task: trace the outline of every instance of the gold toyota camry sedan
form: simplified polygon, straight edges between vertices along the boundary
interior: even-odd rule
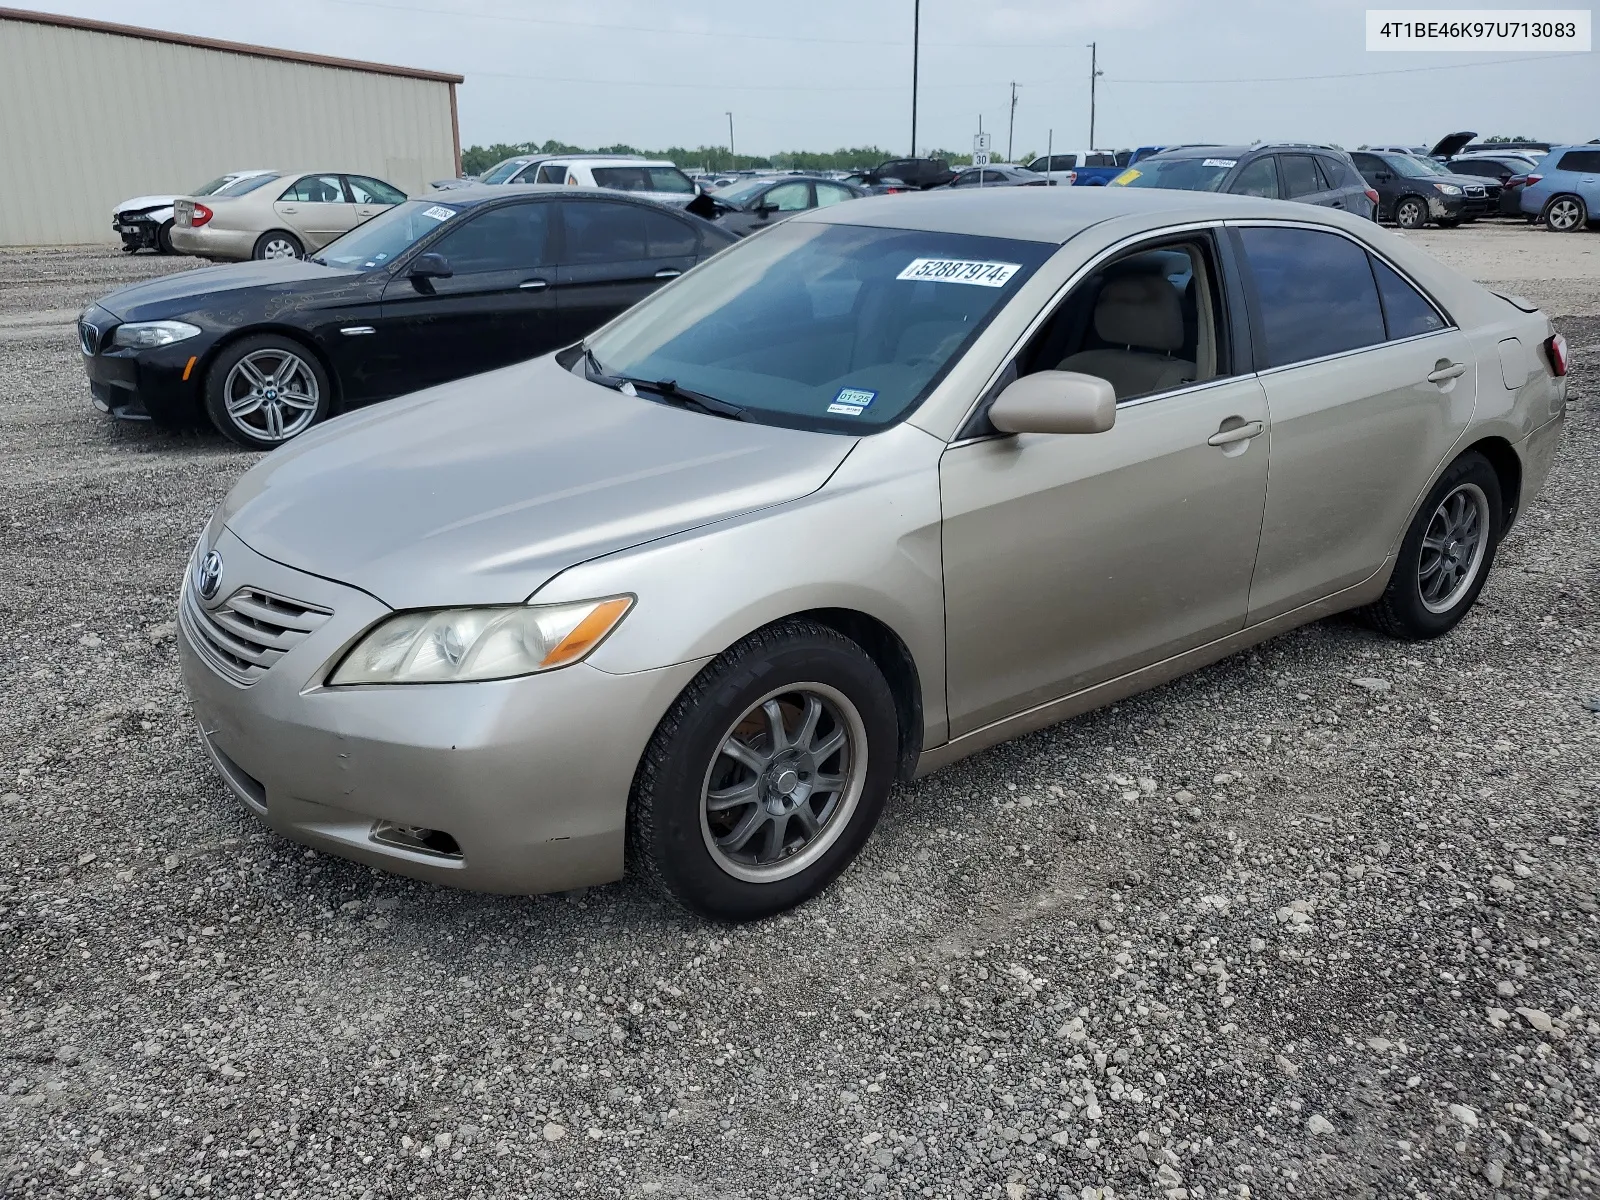
[[[260,260],[305,257],[372,217],[407,198],[403,191],[381,180],[366,175],[338,172],[291,174],[268,172],[239,180],[214,195],[202,198],[183,197],[174,202],[174,223],[169,236],[172,247],[179,252],[224,261]]]
[[[638,873],[702,914],[751,919],[803,902],[845,870],[873,828],[894,782],[1165,681],[1324,615],[1356,608],[1399,639],[1446,635],[1474,605],[1502,537],[1542,485],[1558,442],[1565,393],[1566,345],[1531,304],[1480,288],[1369,221],[1300,204],[1186,192],[1017,188],[872,198],[800,215],[711,259],[568,349],[334,420],[268,456],[242,479],[205,528],[182,586],[180,656],[206,747],[233,794],[276,831],[322,850],[443,884],[514,893],[567,889]]]

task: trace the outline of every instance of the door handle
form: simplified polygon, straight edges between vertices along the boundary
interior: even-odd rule
[[[1264,431],[1264,422],[1257,420],[1218,430],[1207,439],[1207,444],[1214,447],[1222,447],[1253,439]]]
[[[681,270],[673,268],[664,268],[654,273],[654,278],[659,279],[668,279],[678,277],[683,273]]]
[[[519,290],[530,291],[540,291],[544,290],[549,286],[547,281],[542,279],[530,279],[519,284]]]
[[[296,207],[285,205],[281,211],[288,214],[295,214],[299,211]]]
[[[1441,359],[1442,365],[1437,366],[1435,370],[1429,373],[1426,378],[1429,382],[1440,384],[1463,375],[1467,369],[1466,364],[1452,363]]]

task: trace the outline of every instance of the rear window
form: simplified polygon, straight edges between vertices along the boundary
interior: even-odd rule
[[[1581,172],[1600,172],[1600,150],[1573,150],[1564,152],[1557,165],[1558,170]]]
[[[273,173],[242,178],[237,180],[218,189],[214,194],[218,196],[238,196],[246,194],[281,178],[278,174]]]

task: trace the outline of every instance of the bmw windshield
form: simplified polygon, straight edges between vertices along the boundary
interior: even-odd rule
[[[789,222],[731,248],[625,314],[589,341],[587,368],[595,380],[638,384],[639,394],[671,403],[674,396],[700,395],[748,420],[842,433],[869,433],[895,423],[916,408],[991,319],[1056,247],[1048,243],[947,233]]]
[[[384,266],[461,210],[457,207],[426,200],[413,200],[396,205],[379,214],[331,243],[312,260],[330,266],[368,270]]]

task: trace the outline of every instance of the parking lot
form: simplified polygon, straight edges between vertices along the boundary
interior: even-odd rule
[[[666,908],[632,880],[579,895],[525,899],[447,892],[313,853],[272,836],[228,795],[198,742],[178,678],[172,636],[182,566],[209,511],[256,458],[207,433],[114,424],[91,408],[70,323],[79,308],[119,283],[188,264],[99,248],[0,252],[0,606],[7,632],[0,690],[0,1193],[19,1196],[906,1197],[1582,1196],[1600,1192],[1600,901],[1598,883],[1600,505],[1600,239],[1505,223],[1408,235],[1460,270],[1543,304],[1576,352],[1564,445],[1542,499],[1520,516],[1478,606],[1458,631],[1432,644],[1398,644],[1343,618],[1308,627],[1144,696],[1004,746],[899,790],[860,860],[820,899],[768,923],[725,929]]]

